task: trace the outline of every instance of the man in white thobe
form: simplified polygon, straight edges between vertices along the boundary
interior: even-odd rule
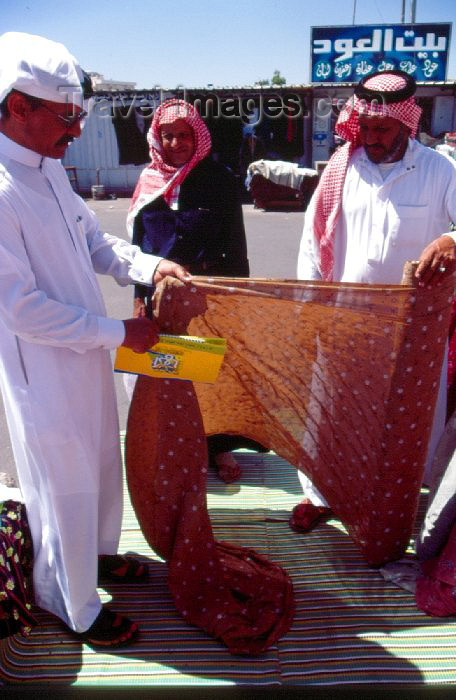
[[[354,98],[341,110],[335,130],[347,143],[335,153],[328,164],[306,212],[296,274],[299,279],[323,280],[371,284],[400,284],[404,263],[408,260],[421,260],[417,274],[423,284],[432,283],[450,268],[455,257],[455,233],[448,233],[450,222],[456,221],[456,169],[447,159],[416,141],[415,137],[421,112],[413,97],[416,86],[412,77],[400,71],[389,71],[368,76],[356,87]],[[289,525],[298,532],[306,532],[332,513],[327,503],[308,477],[298,472],[305,498],[293,510]],[[425,475],[426,479],[434,450],[444,427],[446,411],[446,361],[443,367]]]
[[[121,286],[138,282],[151,285],[169,273],[185,281],[190,278],[182,267],[172,262],[141,253],[140,249],[99,230],[97,219],[72,189],[60,159],[71,141],[81,135],[83,70],[63,45],[32,35],[8,33],[0,37],[0,365],[0,381],[22,495],[25,503],[34,546],[34,602],[57,616],[84,641],[95,646],[114,646],[132,641],[138,629],[134,623],[102,606],[97,590],[98,555],[116,555],[120,535],[122,504],[121,462],[118,422],[110,350],[122,345],[142,353],[159,338],[156,323],[148,319],[117,320],[108,318],[95,273],[111,274]]]

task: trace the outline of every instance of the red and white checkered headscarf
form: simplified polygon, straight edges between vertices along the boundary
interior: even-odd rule
[[[151,162],[142,172],[137,183],[127,217],[127,229],[132,237],[133,231],[134,219],[142,208],[162,195],[168,203],[172,200],[173,190],[182,183],[193,168],[211,152],[211,139],[210,134],[204,122],[194,107],[182,99],[173,98],[160,105],[155,112],[147,137],[149,145]],[[179,119],[184,120],[193,130],[195,148],[192,156],[189,161],[179,168],[164,161],[160,129],[163,125],[172,123]]]
[[[350,158],[355,149],[360,146],[359,115],[391,117],[400,121],[409,128],[411,138],[415,138],[421,113],[421,109],[412,96],[400,102],[385,103],[381,101],[381,93],[378,101],[369,102],[354,95],[345,105],[340,113],[335,127],[337,134],[348,142],[333,154],[322,175],[315,194],[314,232],[320,248],[320,267],[322,279],[332,281],[334,262],[333,253],[335,229],[341,208],[344,182]],[[406,84],[405,77],[386,72],[365,80],[364,87],[382,93],[395,92],[404,88]]]

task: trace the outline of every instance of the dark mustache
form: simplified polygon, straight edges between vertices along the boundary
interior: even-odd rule
[[[63,145],[68,144],[68,145],[74,141],[74,138],[70,136],[69,137],[65,136],[61,137],[57,142],[56,141],[57,145]]]

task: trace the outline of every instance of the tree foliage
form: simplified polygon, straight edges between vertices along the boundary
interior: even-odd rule
[[[271,79],[265,79],[257,80],[255,84],[262,87],[271,85],[272,86],[281,86],[286,84],[286,77],[282,76],[279,70],[275,70]]]
[[[273,76],[271,80],[271,85],[276,85],[280,86],[286,84],[286,77],[282,76],[279,70],[275,70]]]

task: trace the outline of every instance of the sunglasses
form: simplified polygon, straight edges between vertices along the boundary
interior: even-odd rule
[[[75,115],[71,117],[67,117],[63,116],[52,110],[44,104],[40,102],[40,106],[60,119],[68,129],[78,123],[81,124],[85,119],[89,114],[84,110]]]

